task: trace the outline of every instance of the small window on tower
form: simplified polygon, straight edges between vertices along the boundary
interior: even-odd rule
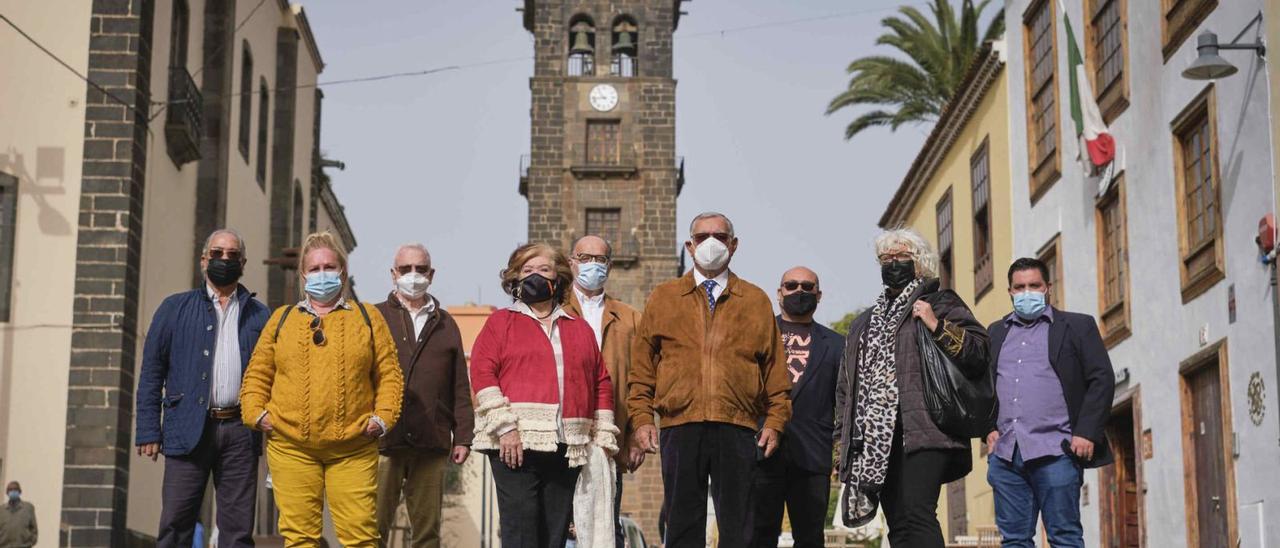
[[[595,44],[595,31],[594,26],[590,19],[582,15],[574,17],[570,25],[567,76],[591,76],[595,74],[594,66]]]
[[[620,141],[619,120],[587,120],[587,155],[586,164],[592,166],[614,166],[620,164]]]
[[[585,229],[584,234],[593,235],[603,238],[612,245],[617,245],[621,240],[621,214],[619,208],[592,208],[586,210]]]
[[[628,77],[635,77],[638,72],[638,37],[637,26],[629,17],[623,16],[618,19],[612,30],[612,53],[611,74],[615,76]]]

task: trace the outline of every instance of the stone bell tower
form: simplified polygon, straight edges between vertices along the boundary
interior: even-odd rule
[[[684,183],[683,161],[675,155],[675,81],[672,75],[672,35],[678,24],[682,0],[524,0],[523,26],[535,36],[535,70],[531,81],[531,154],[521,159],[519,190],[529,203],[528,241],[545,241],[567,249],[575,238],[589,233],[602,236],[614,246],[614,263],[609,284],[609,293],[639,308],[653,286],[678,274],[676,199]]]
[[[523,0],[523,26],[534,35],[535,67],[531,80],[531,153],[520,161],[519,192],[529,200],[528,241],[546,241],[567,250],[577,237],[591,233],[606,238],[614,249],[608,293],[637,307],[642,307],[652,287],[679,274],[676,200],[684,184],[683,160],[675,154],[675,87],[673,75],[673,34],[679,22],[683,0]],[[622,513],[640,523],[650,544],[659,540],[658,521],[663,496],[659,459],[650,457],[638,473],[624,476]]]

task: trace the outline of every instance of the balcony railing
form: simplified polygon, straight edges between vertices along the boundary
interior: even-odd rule
[[[684,168],[685,158],[679,155],[676,159],[677,174],[676,187],[676,195],[679,196],[685,184],[685,172]]]
[[[200,158],[199,146],[203,123],[202,96],[194,80],[185,67],[171,67],[169,73],[169,98],[165,128],[165,133],[168,153],[178,167]]]
[[[519,183],[518,188],[520,195],[527,197],[529,168],[530,164],[530,154],[524,154],[519,157],[518,174],[518,179]]]

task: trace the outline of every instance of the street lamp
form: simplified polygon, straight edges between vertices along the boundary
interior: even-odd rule
[[[1198,56],[1188,68],[1183,71],[1182,77],[1192,80],[1210,80],[1228,77],[1234,74],[1238,71],[1237,67],[1217,54],[1221,50],[1253,50],[1259,58],[1264,58],[1266,49],[1264,44],[1260,42],[1249,44],[1238,44],[1239,40],[1247,30],[1255,24],[1261,21],[1262,14],[1260,12],[1230,44],[1219,44],[1217,35],[1210,31],[1205,31],[1197,36],[1197,48]]]

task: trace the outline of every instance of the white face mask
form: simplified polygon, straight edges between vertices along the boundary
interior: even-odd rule
[[[417,299],[424,296],[430,283],[430,279],[418,272],[410,272],[398,277],[396,281],[396,287],[400,294],[405,297],[411,299]]]
[[[718,271],[725,267],[728,263],[730,258],[730,254],[726,245],[713,237],[709,237],[696,247],[693,255],[696,264],[704,270],[709,271]]]

